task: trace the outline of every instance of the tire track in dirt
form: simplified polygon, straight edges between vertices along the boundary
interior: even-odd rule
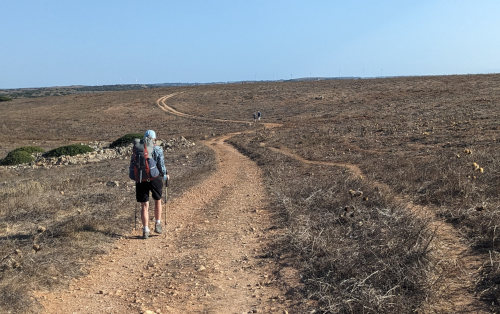
[[[159,98],[156,102],[157,106],[162,110],[168,113],[181,117],[197,120],[209,121],[231,123],[237,123],[249,125],[249,126],[255,124],[251,122],[243,120],[239,120],[223,119],[202,117],[189,114],[178,111],[172,107],[166,104],[166,100],[183,92],[179,93],[173,93]],[[265,122],[266,123],[258,123],[267,128],[272,128],[281,126],[282,124]],[[239,132],[231,134],[234,135],[243,133],[245,132]]]
[[[251,125],[251,122],[247,121],[237,120],[229,120],[214,118],[208,118],[192,115],[186,113],[180,112],[170,106],[166,105],[166,100],[170,98],[179,94],[180,93],[175,93],[159,98],[156,102],[156,103],[160,108],[161,109],[166,112],[180,117],[188,118],[196,120],[200,120],[220,122],[239,123],[250,125]]]
[[[308,160],[294,153],[284,146],[279,147],[267,147],[273,151],[285,155],[302,163],[346,168],[355,176],[366,182],[370,185],[378,187],[389,195],[395,195],[395,201],[419,218],[428,222],[430,229],[434,231],[434,238],[430,245],[433,264],[432,276],[428,276],[429,285],[434,293],[424,304],[420,310],[424,312],[484,313],[488,312],[484,305],[474,293],[475,286],[482,264],[480,260],[484,260],[481,255],[475,254],[465,242],[456,228],[436,216],[435,210],[426,206],[416,204],[404,197],[396,195],[388,185],[374,180],[368,180],[358,165],[346,163]],[[157,104],[163,110],[173,114],[196,119],[207,119],[179,112],[167,105],[165,101],[176,94],[171,94],[158,99]],[[242,123],[243,121],[214,119],[208,119],[213,121]],[[280,127],[282,124],[270,123],[265,127],[271,128]]]
[[[299,161],[303,163],[310,164],[318,165],[331,166],[346,168],[350,171],[356,176],[362,179],[364,178],[363,174],[361,170],[358,166],[352,164],[321,161],[313,161],[305,159],[296,154],[295,154],[285,147],[281,146],[280,148],[272,147],[267,148],[273,151],[282,154]]]

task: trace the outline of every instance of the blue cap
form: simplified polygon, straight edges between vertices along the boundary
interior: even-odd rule
[[[156,134],[155,131],[151,130],[147,130],[144,135],[145,138],[149,138],[148,137],[152,139],[155,139],[156,138]]]

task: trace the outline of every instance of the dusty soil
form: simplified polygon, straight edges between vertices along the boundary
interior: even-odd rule
[[[146,241],[138,238],[140,229],[130,236],[116,242],[115,249],[108,255],[102,256],[89,265],[89,275],[71,283],[70,288],[52,292],[40,292],[38,296],[47,313],[83,312],[87,313],[100,312],[118,313],[150,310],[158,313],[215,312],[245,313],[250,312],[284,312],[289,304],[280,285],[276,284],[277,268],[273,261],[259,256],[264,254],[263,250],[278,231],[271,223],[260,171],[254,162],[245,157],[224,141],[228,137],[220,137],[204,142],[216,152],[217,170],[207,179],[167,205],[167,221],[166,232],[161,235],[155,235]],[[280,277],[291,285],[298,285],[298,280],[295,272],[289,270],[281,273]]]

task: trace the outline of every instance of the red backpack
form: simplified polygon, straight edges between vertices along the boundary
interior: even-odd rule
[[[144,141],[144,139],[135,139],[134,143],[132,156],[130,165],[129,170],[129,177],[138,183],[141,182],[147,182],[159,176],[160,174],[155,161],[152,157],[153,153],[154,146],[151,141]]]

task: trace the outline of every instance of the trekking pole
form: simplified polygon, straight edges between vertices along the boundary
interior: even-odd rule
[[[164,218],[165,228],[166,230],[167,218],[167,214],[166,205],[168,198],[168,190],[169,182],[168,177],[165,181],[165,199],[164,214]]]
[[[134,232],[137,228],[136,226],[137,224],[137,208],[138,207],[134,206]],[[136,184],[137,186],[137,183]]]

